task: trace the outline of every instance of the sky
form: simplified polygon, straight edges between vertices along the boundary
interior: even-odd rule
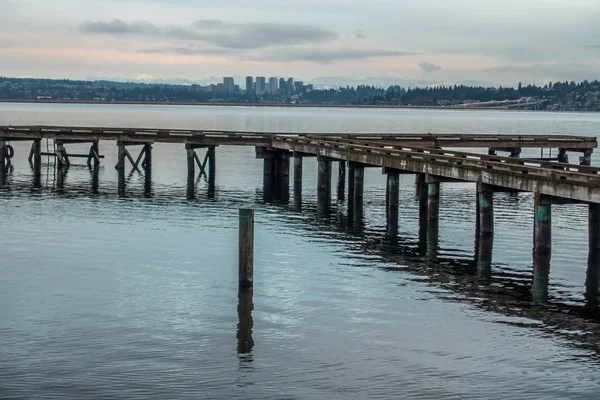
[[[322,77],[344,77],[353,82],[368,77],[385,77],[386,81],[438,83],[475,83],[516,86],[517,82],[542,84],[551,81],[600,79],[600,0],[212,0],[0,0],[0,76],[86,79],[93,78],[202,80],[211,77],[234,76],[290,76],[308,81]]]

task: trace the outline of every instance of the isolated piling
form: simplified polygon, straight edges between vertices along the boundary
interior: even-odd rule
[[[243,288],[253,287],[254,259],[254,209],[240,209],[239,212],[239,286]]]

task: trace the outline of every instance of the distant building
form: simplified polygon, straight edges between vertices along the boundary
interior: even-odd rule
[[[266,89],[266,78],[264,77],[257,77],[256,80],[255,88],[255,92],[257,95],[261,95],[265,93]]]
[[[296,93],[303,93],[305,89],[304,86],[303,81],[295,81],[294,84],[294,88]]]
[[[284,78],[283,77],[279,79],[279,94],[283,96],[286,94],[285,91],[286,86],[286,82]]]
[[[288,96],[292,96],[294,92],[294,82],[292,77],[289,77],[286,83],[286,93],[284,93]]]
[[[278,89],[278,79],[275,77],[270,77],[269,80],[268,91],[270,95],[277,95]]]
[[[252,76],[247,76],[246,79],[246,93],[248,94],[252,94],[254,93],[254,89],[253,78]]]
[[[224,92],[227,93],[231,94],[235,92],[235,88],[234,79],[231,77],[224,77],[223,80],[223,84]]]

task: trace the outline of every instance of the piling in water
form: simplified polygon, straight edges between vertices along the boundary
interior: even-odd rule
[[[244,288],[253,287],[253,279],[254,237],[254,209],[239,209],[239,283],[240,287]]]

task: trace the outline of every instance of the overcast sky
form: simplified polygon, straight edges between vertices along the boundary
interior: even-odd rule
[[[515,85],[518,81],[539,83],[560,80],[600,79],[600,0],[211,0],[0,0],[0,75],[63,78],[120,77],[133,79],[143,77],[200,79],[212,76],[238,75],[271,76],[291,76],[307,80],[321,76],[374,77],[406,77],[434,82],[480,82]]]

